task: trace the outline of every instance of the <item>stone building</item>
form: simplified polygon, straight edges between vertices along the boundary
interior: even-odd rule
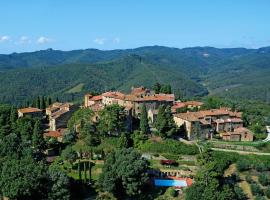
[[[49,126],[51,131],[55,131],[60,128],[66,128],[67,126],[68,121],[72,115],[77,109],[77,106],[76,106],[71,103],[61,103],[58,102],[54,103],[47,108],[46,109],[46,114],[48,115],[49,119]]]
[[[23,117],[28,116],[34,118],[42,118],[43,115],[42,110],[38,109],[39,108],[27,107],[29,108],[24,108],[18,109],[18,117]]]
[[[235,131],[239,131],[243,129],[243,122],[241,118],[242,113],[238,112],[234,112],[226,108],[222,108],[218,109],[206,110],[195,112],[190,112],[184,113],[174,114],[174,120],[178,127],[184,125],[187,132],[187,137],[191,140],[197,138],[211,138],[213,133],[214,132],[218,132],[221,136],[224,134],[224,138],[229,139],[227,138],[232,138],[233,141],[234,134],[240,134]],[[230,134],[231,136],[225,137],[226,134]],[[254,138],[249,136],[249,140]],[[249,130],[249,134],[253,134],[250,132]]]

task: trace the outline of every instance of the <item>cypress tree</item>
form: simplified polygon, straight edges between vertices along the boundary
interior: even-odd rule
[[[38,96],[36,100],[36,105],[35,103],[36,106],[35,107],[40,109],[41,108],[40,97]]]
[[[91,161],[89,161],[88,165],[89,163],[89,181],[91,181],[91,174],[92,176],[91,171]]]
[[[16,128],[16,121],[18,117],[17,112],[17,111],[13,106],[10,111],[10,120],[9,118],[11,130],[15,130]]]
[[[42,95],[40,106],[41,109],[45,109],[46,107],[45,101],[45,97],[43,96]]]
[[[51,97],[48,97],[47,100],[47,107],[52,104],[52,100]]]
[[[81,163],[79,159],[78,164],[78,168],[79,178],[80,182],[82,177],[81,176]]]
[[[165,111],[166,119],[166,136],[169,137],[173,136],[176,132],[176,125],[174,121],[172,112],[171,111],[171,106],[167,106]]]
[[[44,150],[45,148],[45,142],[43,136],[41,127],[41,123],[40,120],[37,120],[34,125],[33,133],[32,138],[32,143],[33,147],[39,150]]]
[[[84,181],[87,182],[87,178],[86,167],[86,161],[84,161]]]
[[[158,131],[161,137],[165,137],[166,120],[166,118],[165,108],[162,104],[160,107],[159,105],[158,115],[157,113],[157,118],[154,125],[155,125],[155,127]]]
[[[129,146],[129,140],[126,134],[124,133],[122,133],[119,139],[118,147],[121,148],[128,148]]]
[[[160,93],[161,86],[158,82],[154,84],[153,89],[157,95],[158,94]]]
[[[140,131],[145,134],[149,134],[150,130],[150,128],[148,122],[147,112],[145,104],[143,104],[141,108],[140,123]]]

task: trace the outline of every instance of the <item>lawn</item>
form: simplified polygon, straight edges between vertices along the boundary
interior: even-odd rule
[[[82,91],[84,85],[85,84],[81,83],[77,85],[65,92],[68,93],[78,93]]]

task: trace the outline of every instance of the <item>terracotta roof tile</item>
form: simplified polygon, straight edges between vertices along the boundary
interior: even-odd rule
[[[30,108],[26,108],[18,109],[19,112],[24,113],[32,113],[37,112],[41,112],[43,111],[37,108],[29,107]]]
[[[102,100],[102,95],[97,95],[99,96],[94,96],[91,98],[89,99],[92,101],[98,101]]]
[[[189,105],[194,106],[202,106],[204,103],[197,101],[185,101],[187,102],[182,102],[187,106]]]

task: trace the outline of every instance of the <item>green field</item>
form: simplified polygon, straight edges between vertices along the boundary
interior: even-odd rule
[[[84,85],[85,84],[81,83],[77,85],[67,91],[66,93],[70,94],[73,93],[78,93],[82,91]]]

